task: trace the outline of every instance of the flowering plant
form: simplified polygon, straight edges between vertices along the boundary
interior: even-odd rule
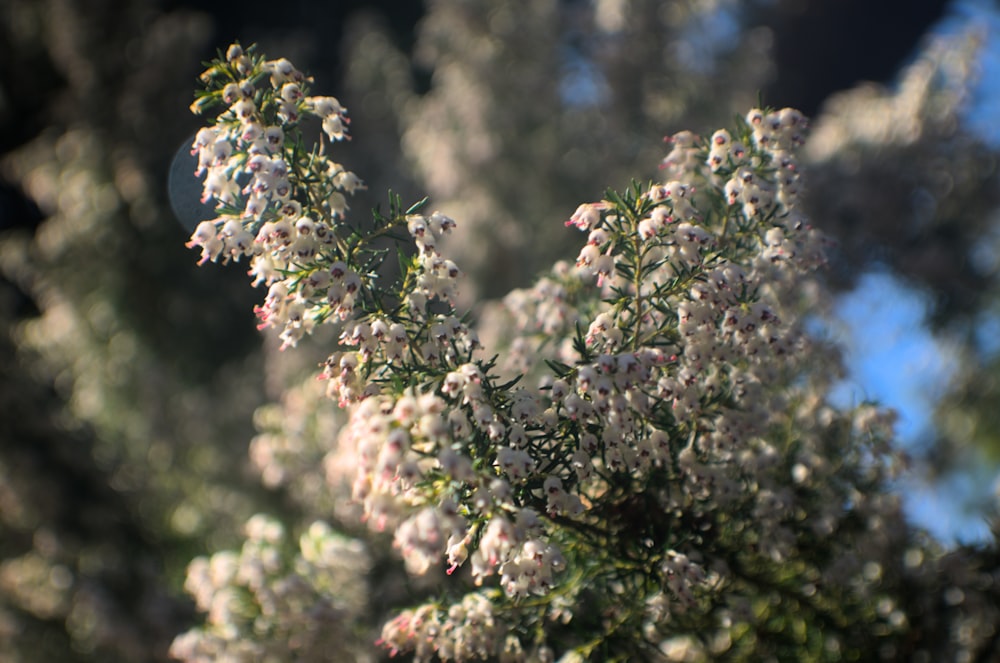
[[[411,652],[417,660],[534,660],[761,659],[839,660],[902,646],[906,617],[896,585],[881,576],[909,535],[885,483],[892,470],[891,417],[868,404],[841,410],[829,404],[828,387],[837,370],[836,352],[806,330],[819,286],[809,275],[823,263],[824,239],[802,215],[796,149],[803,143],[806,121],[796,110],[755,110],[704,140],[684,131],[670,138],[660,183],[633,184],[578,208],[565,224],[587,234],[575,263],[559,262],[531,288],[508,294],[499,315],[510,323],[477,328],[472,316],[456,309],[461,270],[446,254],[452,218],[390,195],[388,210],[361,224],[349,219],[347,199],[364,183],[329,156],[330,143],[348,138],[348,112],[332,97],[310,96],[311,81],[286,60],[269,60],[235,44],[204,73],[194,112],[223,109],[193,142],[206,201],[215,200],[218,218],[198,224],[187,245],[201,249],[201,262],[248,260],[250,276],[268,293],[256,311],[262,328],[275,328],[288,348],[322,324],[338,325],[339,342],[318,375],[348,418],[324,454],[328,491],[353,499],[374,535],[388,530],[409,574],[436,578],[411,605],[386,619],[378,643],[391,654]],[[313,636],[327,624],[364,620],[364,600],[343,601],[337,593],[364,594],[355,584],[328,581],[340,563],[370,568],[364,552],[320,522],[307,529],[297,553],[282,547],[284,530],[278,523],[257,518],[244,551],[195,561],[187,583],[210,623],[177,639],[172,653],[182,659],[279,656],[282,646],[304,659],[337,659],[334,641]],[[317,117],[324,133],[319,145],[306,146],[298,125]],[[364,647],[345,635],[339,645],[357,656]]]

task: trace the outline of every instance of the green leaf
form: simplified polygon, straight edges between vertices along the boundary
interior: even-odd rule
[[[606,190],[605,195],[606,200],[625,210],[629,210],[630,206],[616,190],[610,188]]]
[[[556,376],[561,378],[568,375],[573,371],[572,367],[564,363],[553,360],[546,359],[545,362],[548,367],[554,372]]]
[[[409,209],[405,213],[406,215],[415,214],[428,203],[429,199],[428,197],[424,197],[424,198],[411,205]]]

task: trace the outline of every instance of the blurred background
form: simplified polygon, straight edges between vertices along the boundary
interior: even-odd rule
[[[384,200],[390,187],[409,202],[424,197],[461,223],[453,244],[470,279],[468,299],[489,299],[526,284],[556,258],[572,258],[578,237],[562,225],[577,206],[635,178],[655,178],[665,136],[684,129],[707,133],[760,104],[797,107],[813,119],[806,155],[812,221],[837,240],[827,276],[836,293],[817,331],[843,339],[847,369],[837,395],[847,404],[871,397],[895,408],[913,472],[900,484],[911,518],[950,547],[987,542],[1000,462],[1000,128],[1000,7],[985,0],[673,0],[363,1],[3,0],[0,17],[0,659],[12,661],[160,661],[173,637],[196,620],[182,587],[185,567],[194,556],[238,544],[246,517],[260,510],[291,516],[317,506],[276,481],[262,480],[247,453],[255,425],[321,352],[277,353],[277,344],[255,332],[252,306],[258,299],[240,265],[199,268],[169,199],[190,201],[192,183],[170,168],[202,122],[187,111],[202,63],[236,39],[292,61],[351,111],[353,142],[337,146],[340,161],[367,181],[370,189],[351,202],[356,218]]]

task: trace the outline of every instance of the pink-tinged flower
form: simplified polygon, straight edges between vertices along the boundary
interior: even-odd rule
[[[600,202],[583,204],[579,206],[575,212],[565,224],[567,227],[574,226],[581,230],[589,231],[595,229],[601,222],[602,218],[601,211],[608,209],[608,203],[602,201]]]

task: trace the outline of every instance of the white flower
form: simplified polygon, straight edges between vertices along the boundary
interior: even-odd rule
[[[597,227],[601,221],[601,211],[607,208],[607,204],[603,202],[599,202],[580,205],[575,212],[565,224],[567,226],[574,226],[581,230],[589,231]]]

